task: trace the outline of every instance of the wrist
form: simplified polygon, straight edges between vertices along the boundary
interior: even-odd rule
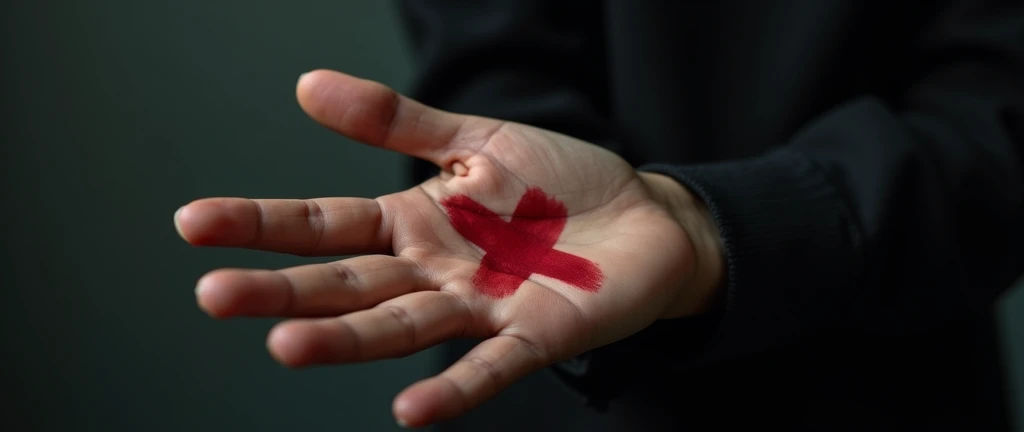
[[[676,289],[676,296],[663,313],[661,318],[675,318],[697,314],[714,309],[720,303],[722,287],[725,282],[725,256],[723,242],[717,225],[705,203],[676,180],[664,175],[646,172],[638,172],[639,176],[650,192],[654,200],[667,211],[686,233],[693,246],[695,261],[693,274],[686,278],[681,286]]]

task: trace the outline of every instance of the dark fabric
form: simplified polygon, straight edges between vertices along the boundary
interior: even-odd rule
[[[501,403],[523,393],[539,415],[509,422],[509,430],[544,426],[545,413],[572,412],[558,426],[594,430],[677,430],[688,426],[775,425],[804,429],[843,428],[1007,430],[1001,359],[993,335],[992,304],[1024,271],[1021,221],[1024,217],[1024,2],[1018,1],[747,0],[655,2],[616,0],[582,2],[533,0],[475,1],[408,0],[400,3],[414,49],[418,78],[411,97],[450,111],[503,118],[565,133],[614,150],[639,169],[670,175],[702,197],[710,207],[726,244],[728,280],[722,313],[657,323],[632,338],[597,349],[552,369],[560,382],[585,396],[593,409],[577,411],[552,380],[528,380],[474,413],[446,427],[494,429],[483,418],[510,414]],[[437,169],[414,161],[413,180],[420,181]],[[467,349],[465,342],[448,345],[453,360]]]

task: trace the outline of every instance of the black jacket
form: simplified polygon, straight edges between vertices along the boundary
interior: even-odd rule
[[[1024,271],[1021,248],[1024,207],[1024,6],[1022,1],[762,0],[692,1],[410,0],[401,2],[419,75],[410,96],[442,109],[516,121],[568,134],[613,149],[639,169],[670,174],[706,200],[724,236],[729,277],[723,310],[701,317],[661,322],[628,339],[587,353],[574,362],[552,368],[565,384],[588,397],[595,409],[575,407],[555,379],[533,377],[451,427],[527,429],[658,430],[745,425],[836,429],[847,426],[907,430],[927,428],[977,430],[1006,428],[1006,397],[992,323],[992,304]],[[413,168],[417,182],[437,171],[422,162]],[[453,357],[465,347],[452,345]]]

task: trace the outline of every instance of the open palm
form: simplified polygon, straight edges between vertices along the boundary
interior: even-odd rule
[[[650,184],[620,157],[601,148],[565,136],[516,123],[442,112],[406,98],[379,84],[324,70],[305,75],[297,88],[300,105],[316,121],[355,140],[431,161],[443,169],[440,175],[412,189],[373,199],[255,200],[215,197],[196,201],[180,209],[175,219],[180,235],[194,245],[250,248],[311,256],[356,254],[360,256],[325,264],[315,264],[280,270],[220,269],[201,278],[196,292],[201,307],[213,316],[290,316],[270,332],[267,345],[276,359],[289,366],[360,362],[408,355],[458,336],[486,339],[442,374],[414,384],[396,398],[394,409],[399,420],[415,427],[461,414],[527,374],[590,349],[621,339],[678,309],[679,288],[694,276],[694,245],[683,227],[657,198]]]

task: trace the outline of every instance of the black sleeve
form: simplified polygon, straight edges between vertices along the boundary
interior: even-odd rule
[[[787,145],[756,158],[698,166],[646,166],[639,169],[664,173],[680,181],[706,200],[723,234],[728,264],[727,307],[716,335],[702,355],[706,360],[741,355],[796,342],[831,329],[868,335],[911,336],[991,308],[995,299],[1024,272],[1021,248],[1024,205],[1022,158],[1024,143],[1024,11],[1019,2],[971,2],[948,9],[915,43],[920,68],[895,96],[865,96],[840,105],[806,125]]]
[[[635,349],[667,343],[689,344],[693,362],[710,362],[799,342],[802,338],[833,329],[866,333],[912,335],[991,307],[993,300],[1023,272],[1024,260],[1018,246],[1024,239],[1024,183],[1021,164],[1024,141],[1024,12],[1015,3],[991,1],[952,8],[921,36],[913,53],[921,67],[897,96],[868,95],[842,104],[807,124],[787,145],[755,158],[704,165],[650,165],[639,168],[675,178],[706,200],[724,237],[728,269],[724,311],[686,321],[683,326],[663,322],[625,341],[597,349],[555,369],[565,381],[599,401],[615,394],[622,374],[600,372],[620,368],[619,359],[637,357]],[[412,41],[419,74],[411,95],[424,103],[451,111],[502,118],[564,133],[622,152],[609,125],[600,9],[585,2],[527,0],[458,2],[438,0],[403,0],[400,4]]]
[[[454,112],[498,118],[539,127],[568,135],[618,151],[608,120],[607,82],[604,52],[602,8],[592,2],[572,0],[555,1],[539,0],[401,0],[398,5],[411,45],[417,79],[409,93],[414,98],[426,104]]]

